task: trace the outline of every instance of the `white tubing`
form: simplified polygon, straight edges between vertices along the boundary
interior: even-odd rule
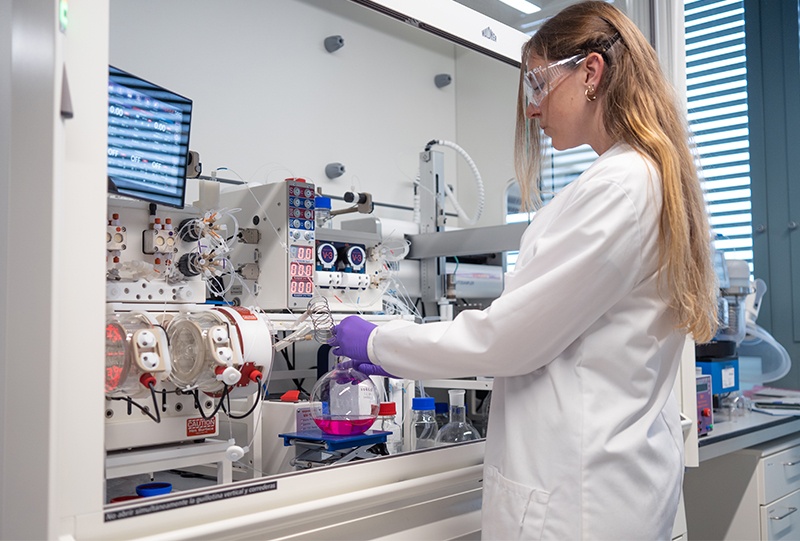
[[[477,208],[474,217],[469,217],[459,204],[454,194],[448,185],[445,182],[444,189],[446,194],[450,199],[460,218],[464,220],[469,225],[475,225],[481,217],[485,203],[485,191],[483,181],[475,163],[463,148],[452,142],[444,140],[435,140],[435,145],[445,146],[454,149],[464,158],[471,170],[475,178],[478,195],[478,199]]]
[[[759,342],[763,341],[777,351],[782,360],[778,368],[769,373],[764,374],[763,383],[777,380],[783,377],[790,371],[792,362],[787,350],[767,331],[758,325],[751,325],[747,324],[747,334],[744,340],[740,346],[740,352],[746,350],[747,346],[756,346]]]

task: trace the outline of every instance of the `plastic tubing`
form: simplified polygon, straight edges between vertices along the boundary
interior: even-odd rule
[[[469,217],[459,204],[454,194],[448,185],[445,182],[444,189],[446,194],[450,199],[458,215],[469,225],[475,225],[481,217],[485,203],[485,191],[483,181],[475,163],[464,149],[455,143],[444,140],[432,140],[425,147],[427,151],[434,145],[445,146],[453,149],[457,152],[464,158],[471,170],[475,179],[478,193],[478,199],[477,208],[474,217]]]
[[[778,342],[774,338],[771,334],[761,327],[757,325],[747,325],[747,335],[741,345],[748,346],[747,342],[754,343],[751,337],[765,342],[777,350],[782,357],[783,361],[776,373],[765,374],[764,383],[777,380],[785,376],[790,371],[792,362],[787,350]]]

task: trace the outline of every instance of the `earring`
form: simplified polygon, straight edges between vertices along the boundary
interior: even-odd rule
[[[588,102],[592,102],[596,100],[597,98],[595,87],[592,83],[585,90],[585,95],[586,99]]]

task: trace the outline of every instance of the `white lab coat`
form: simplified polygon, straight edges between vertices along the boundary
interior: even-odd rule
[[[415,379],[480,375],[495,376],[486,446],[483,499],[483,539],[568,540],[587,539],[630,540],[669,539],[677,509],[683,476],[683,447],[678,408],[672,390],[686,333],[674,329],[674,318],[658,286],[658,234],[662,187],[655,167],[625,144],[617,144],[597,159],[590,168],[537,213],[524,234],[515,270],[507,274],[504,292],[488,309],[463,311],[453,321],[420,325],[398,321],[382,325],[371,336],[368,346],[371,359],[394,374]]]

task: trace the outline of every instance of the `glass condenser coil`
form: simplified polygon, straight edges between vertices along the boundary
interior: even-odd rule
[[[105,389],[106,395],[114,397],[125,396],[133,397],[150,394],[149,385],[153,385],[167,378],[170,372],[171,362],[166,333],[148,314],[141,312],[125,312],[108,315],[106,323],[106,366]]]
[[[169,379],[182,390],[198,389],[211,394],[221,392],[225,387],[237,384],[241,378],[242,359],[238,336],[234,326],[230,325],[219,312],[212,310],[180,314],[171,319],[167,325],[167,333],[169,337],[172,356],[172,370]]]

